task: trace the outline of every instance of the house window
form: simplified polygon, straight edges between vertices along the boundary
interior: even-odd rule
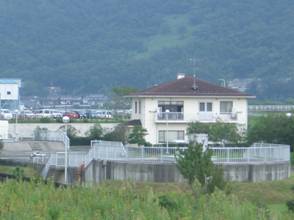
[[[141,114],[141,101],[139,101],[139,114]]]
[[[185,139],[184,130],[169,130],[168,132],[165,130],[159,130],[158,135],[158,142],[161,143],[166,143],[167,138],[169,143],[170,141],[171,143],[179,140],[183,140]]]
[[[136,115],[138,111],[136,110],[138,110],[137,107],[138,109],[137,102],[138,101],[135,101],[135,113]]]
[[[203,102],[200,102],[199,105],[199,111],[202,112],[212,112],[212,103],[210,102],[205,102],[207,103]]]
[[[11,91],[7,91],[7,95],[11,95]]]
[[[232,113],[233,106],[233,102],[231,101],[221,101],[220,104],[220,113]]]

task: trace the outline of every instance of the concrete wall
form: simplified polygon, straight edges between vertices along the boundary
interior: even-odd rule
[[[15,132],[20,135],[17,136],[26,137],[32,137],[34,131],[38,126],[42,128],[46,128],[51,131],[57,131],[61,126],[65,125],[61,123],[20,123],[15,127],[15,123],[11,123],[10,125],[9,123],[9,134],[14,137],[15,133]],[[86,132],[95,124],[93,123],[71,123],[70,125],[77,129],[79,137],[80,136],[85,136]],[[102,123],[100,124],[103,129],[105,133],[112,131],[117,124],[118,123]]]
[[[140,182],[183,182],[185,181],[176,166],[176,164],[148,163],[150,164],[142,163],[129,162],[107,161],[92,161],[86,169],[85,177],[87,183],[95,184],[105,180],[130,180]],[[290,176],[290,163],[278,163],[276,164],[246,164],[242,165],[230,164],[222,165],[225,179],[230,181],[249,182],[269,181],[285,179]]]

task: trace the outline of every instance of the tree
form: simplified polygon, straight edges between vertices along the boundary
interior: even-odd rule
[[[208,134],[210,140],[217,142],[224,141],[224,140],[231,143],[237,143],[241,141],[242,137],[239,132],[237,127],[235,124],[216,122],[218,123],[206,123],[194,122],[189,124],[187,131],[188,134],[191,134],[204,133]]]
[[[178,153],[175,155],[176,157],[177,166],[181,173],[188,181],[191,186],[197,179],[201,185],[204,191],[210,193],[214,191],[215,187],[217,187],[220,189],[224,189],[226,184],[223,175],[222,169],[215,165],[213,163],[211,159],[212,153],[209,149],[205,151],[203,151],[202,145],[193,143],[188,146],[188,148],[184,150],[180,149]]]
[[[63,125],[59,127],[59,131],[60,130],[66,131],[67,135],[70,139],[77,137],[78,131],[76,128],[71,125]]]
[[[147,135],[147,130],[141,126],[137,125],[135,125],[131,133],[129,134],[128,138],[128,142],[133,144],[144,145],[146,144],[146,141],[144,137]]]
[[[248,133],[247,138],[248,142],[251,144],[255,142],[261,142],[261,141],[265,142],[291,145],[293,151],[294,143],[294,116],[288,117],[284,114],[274,114],[270,115],[262,116],[251,119],[251,123],[249,123]]]
[[[112,89],[112,93],[113,93],[112,97],[113,105],[112,107],[115,109],[126,109],[130,108],[131,103],[129,98],[124,97],[139,90],[135,89],[137,88],[127,87],[116,87]]]
[[[127,128],[124,124],[121,124],[117,125],[113,131],[104,135],[103,139],[107,141],[119,141],[123,143],[126,143],[127,141]]]
[[[103,130],[100,124],[97,123],[95,124],[91,127],[87,133],[87,136],[92,140],[97,139],[101,139],[101,138],[103,134]]]

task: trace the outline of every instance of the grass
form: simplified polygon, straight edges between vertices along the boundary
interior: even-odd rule
[[[24,176],[29,177],[34,177],[38,176],[38,175],[37,171],[33,168],[28,166],[17,166],[24,171]],[[13,172],[16,168],[16,166],[0,165],[0,173],[5,174],[13,174]]]
[[[265,182],[253,183],[235,183],[237,182],[231,184],[232,188],[232,193],[236,194],[241,201],[249,201],[257,205],[264,205],[268,206],[271,210],[278,210],[283,212],[287,210],[286,202],[294,198],[294,192],[292,188],[294,185],[294,176],[292,175],[289,179],[278,181]]]
[[[239,219],[249,220],[262,219],[277,219],[289,220],[294,218],[294,213],[291,214],[287,209],[285,203],[294,197],[294,193],[291,188],[294,184],[294,175],[286,180],[269,182],[253,183],[239,183],[235,182],[231,183],[231,193],[228,195],[218,190],[210,196],[205,195],[194,197],[190,187],[186,184],[181,183],[136,183],[124,181],[106,181],[97,186],[91,187],[80,187],[56,188],[51,184],[46,185],[40,182],[34,182],[30,183],[24,182],[8,181],[4,183],[0,183],[0,219],[83,219],[200,219]],[[6,166],[0,166],[1,170],[12,170]]]

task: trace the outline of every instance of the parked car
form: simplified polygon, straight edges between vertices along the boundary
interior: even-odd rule
[[[41,110],[36,110],[35,112],[35,116],[39,118],[60,118],[62,117],[62,113],[56,110],[52,109],[39,109]]]
[[[47,154],[37,151],[33,152],[32,152],[30,156],[31,158],[38,157],[45,157],[46,155]]]
[[[65,116],[66,116],[70,118],[71,119],[79,119],[80,117],[79,113],[75,111],[71,111],[73,112],[67,112],[62,115]]]
[[[4,119],[9,120],[13,118],[13,116],[12,112],[7,109],[0,109],[0,117]]]
[[[110,111],[104,110],[99,110],[97,111],[96,111],[92,113],[92,117],[99,118],[112,118],[112,113]]]

